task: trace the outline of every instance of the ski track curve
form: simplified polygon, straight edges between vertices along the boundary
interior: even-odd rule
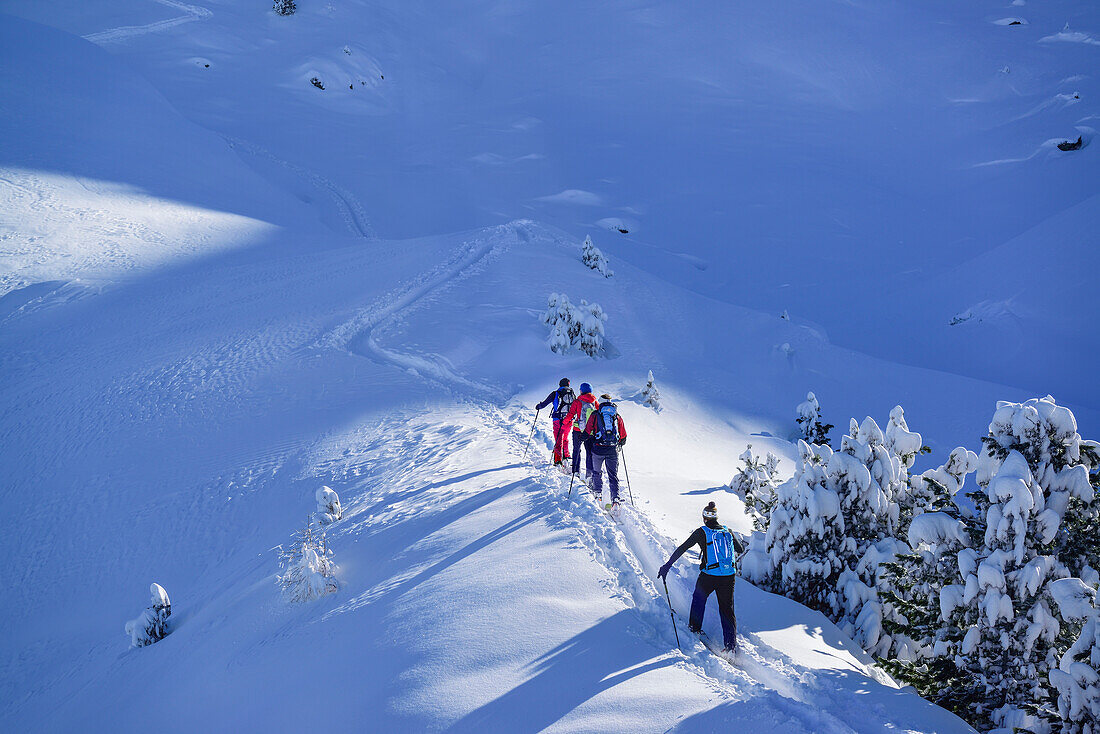
[[[207,18],[214,14],[207,8],[186,3],[176,0],[151,0],[162,5],[182,11],[184,15],[178,17],[138,26],[124,26],[84,35],[84,39],[97,44],[113,43],[139,36],[164,30],[183,24]]]
[[[431,297],[436,296],[480,271],[487,262],[505,252],[513,243],[526,237],[525,222],[514,222],[496,227],[487,237],[463,244],[449,260],[381,298],[324,336],[316,346],[347,349],[351,353],[369,357],[436,382],[468,391],[478,398],[486,398],[498,392],[498,388],[471,379],[459,373],[451,362],[444,357],[435,354],[402,352],[379,344],[377,333],[421,305]]]
[[[348,230],[352,235],[368,239],[378,239],[364,208],[354,195],[331,181],[303,167],[281,158],[260,146],[235,137],[223,136],[231,149],[253,156],[266,159],[280,166],[325,192],[335,205]]]
[[[646,639],[658,648],[675,651],[677,642],[669,624],[669,608],[656,581],[656,570],[675,548],[675,543],[660,532],[643,513],[624,503],[615,522],[592,500],[584,485],[573,487],[572,496],[567,496],[567,480],[549,465],[539,465],[537,458],[533,463],[532,492],[556,506],[547,513],[555,527],[572,529],[591,556],[612,575],[612,594],[634,609],[647,627]],[[752,632],[740,627],[738,660],[736,666],[714,654],[687,626],[678,609],[675,618],[681,646],[680,663],[711,683],[730,700],[756,700],[788,718],[790,730],[819,734],[852,734],[880,729],[864,727],[856,715],[847,721],[828,709],[844,712],[849,708],[845,702],[834,698],[828,708],[794,697],[797,686],[812,688],[815,696],[828,695],[827,687],[818,685],[814,675],[791,661],[788,656],[757,638]],[[523,456],[530,419],[522,406],[497,406],[485,411],[509,438],[516,459]],[[552,446],[552,437],[539,425],[531,442],[544,449]],[[674,578],[670,573],[670,585],[688,586],[688,580]]]

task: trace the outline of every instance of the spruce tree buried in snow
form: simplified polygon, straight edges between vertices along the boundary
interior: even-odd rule
[[[1070,678],[1047,674],[1063,667],[1066,654],[1075,647],[1081,623],[1063,610],[1058,590],[1074,572],[1096,579],[1092,564],[1100,541],[1088,513],[1096,501],[1089,471],[1096,471],[1094,444],[1080,440],[1072,414],[1049,398],[1019,404],[999,403],[977,464],[979,490],[967,493],[977,512],[952,509],[915,518],[909,534],[917,553],[900,557],[891,575],[910,598],[897,603],[913,616],[901,631],[919,642],[919,659],[890,666],[897,675],[916,685],[922,694],[958,713],[979,729],[1020,727],[1036,731],[1061,722],[1070,727],[1072,706],[1063,707],[1054,688],[1059,682],[1072,688]],[[955,470],[945,474],[958,476],[962,457],[955,451]]]
[[[278,576],[278,581],[288,601],[300,602],[314,599],[337,590],[339,586],[335,578],[336,566],[331,559],[332,552],[328,547],[324,530],[319,527],[311,516],[301,530],[296,533],[294,539],[287,549],[279,548],[280,563],[283,573]]]
[[[647,378],[647,383],[639,394],[643,405],[652,408],[655,412],[660,413],[661,409],[660,398],[660,394],[655,382],[652,370],[649,370]]]
[[[766,530],[772,509],[776,502],[775,485],[779,459],[769,451],[764,462],[752,454],[752,445],[748,444],[746,450],[738,458],[744,465],[730,481],[728,485],[730,489],[740,496],[746,505],[746,509],[752,518],[754,528],[761,531]]]
[[[820,418],[820,406],[818,400],[813,392],[809,392],[805,401],[799,404],[796,409],[796,421],[800,427],[802,439],[810,443],[823,444],[829,444],[828,434],[834,425],[823,423]]]
[[[159,584],[154,583],[150,585],[151,603],[137,618],[126,623],[124,632],[131,637],[131,647],[141,647],[152,644],[164,638],[168,633],[168,620],[171,614],[171,604],[168,596],[164,589]]]

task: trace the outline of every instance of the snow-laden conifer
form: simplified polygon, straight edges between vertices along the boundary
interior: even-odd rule
[[[574,344],[582,351],[590,357],[597,357],[603,351],[604,329],[604,323],[607,319],[607,315],[597,303],[589,304],[582,299],[579,311],[580,318],[578,322],[579,332],[575,338]]]
[[[1057,691],[1056,707],[1062,734],[1100,734],[1100,611],[1096,604],[1096,589],[1078,578],[1068,578],[1052,582],[1049,586],[1064,619],[1082,622],[1081,632],[1071,646],[1061,657],[1058,667],[1049,672],[1050,683]]]
[[[338,496],[336,492],[327,486],[322,486],[316,491],[315,496],[317,504],[316,517],[321,524],[328,524],[341,519],[342,515],[343,509]]]
[[[314,599],[337,590],[339,586],[335,578],[336,566],[331,559],[332,552],[328,547],[325,534],[311,516],[301,530],[296,533],[289,547],[285,548],[280,547],[280,566],[283,572],[278,577],[278,581],[283,590],[285,598],[290,601],[299,602]]]
[[[606,256],[593,243],[590,236],[586,236],[583,246],[582,255],[582,261],[585,265],[601,274],[606,278],[612,277],[614,273],[609,267],[609,262]]]
[[[748,444],[746,450],[738,458],[743,464],[727,485],[744,501],[748,513],[752,519],[754,528],[762,531],[767,529],[772,510],[777,502],[776,490],[779,459],[769,451],[764,461],[752,454],[752,445]]]
[[[640,394],[642,404],[653,409],[657,413],[661,412],[660,398],[660,394],[655,382],[652,370],[648,372],[647,381]]]
[[[820,414],[820,405],[814,393],[808,391],[806,400],[798,405],[796,409],[796,421],[800,427],[802,439],[808,443],[825,444],[829,443],[828,434],[834,425],[821,422]]]
[[[834,452],[827,446],[814,445],[798,441],[799,460],[794,476],[776,489],[776,502],[763,538],[763,548],[752,548],[744,563],[744,573],[770,591],[782,594],[834,618],[839,611],[835,581],[845,566],[840,556],[845,543],[845,527],[838,493],[830,485],[826,471]]]
[[[1049,397],[1020,403],[999,403],[978,461],[977,480],[981,490],[969,493],[978,513],[972,533],[979,542],[963,570],[964,588],[962,603],[977,620],[964,637],[955,660],[964,678],[973,682],[966,702],[970,721],[979,727],[1046,727],[1055,704],[1047,679],[1071,644],[1075,626],[1062,623],[1051,587],[1052,582],[1071,575],[1066,561],[1080,563],[1080,558],[1059,557],[1058,553],[1071,547],[1064,537],[1063,519],[1072,498],[1088,504],[1094,500],[1088,472],[1088,456],[1083,457],[1073,414]]]
[[[892,638],[881,628],[884,612],[878,593],[880,564],[893,559],[897,553],[907,551],[908,547],[896,537],[899,515],[897,499],[902,483],[900,470],[902,462],[886,447],[884,434],[872,418],[867,417],[861,425],[852,420],[849,435],[843,437],[840,450],[834,453],[828,465],[827,478],[830,486],[839,494],[845,526],[845,540],[838,554],[845,565],[837,581],[839,607],[838,625],[867,650],[880,656],[889,650]]]
[[[150,587],[151,600],[149,605],[137,618],[126,623],[125,632],[131,639],[131,647],[142,647],[163,639],[168,633],[168,620],[171,614],[171,605],[168,595],[160,584],[152,583]]]
[[[595,358],[603,351],[604,326],[607,316],[599,304],[590,304],[583,299],[577,307],[573,305],[565,294],[552,293],[548,299],[547,309],[540,317],[540,321],[548,326],[549,330],[547,344],[555,353],[564,354],[573,349],[577,349]]]
[[[295,0],[274,0],[273,5],[273,9],[277,14],[285,16],[293,14],[296,10],[296,5]]]

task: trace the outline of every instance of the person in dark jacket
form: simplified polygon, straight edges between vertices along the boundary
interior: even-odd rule
[[[536,409],[540,410],[548,405],[553,405],[551,413],[554,438],[553,463],[560,466],[564,460],[570,459],[570,427],[566,419],[575,397],[568,378],[562,378],[559,383],[559,388],[549,394],[546,399],[536,405]]]
[[[678,558],[694,545],[700,547],[700,571],[693,595],[689,618],[689,628],[696,633],[701,633],[706,603],[711,593],[716,593],[723,633],[724,647],[727,652],[735,652],[737,643],[734,604],[734,582],[737,569],[737,558],[746,551],[745,545],[730,529],[718,522],[716,505],[712,500],[703,510],[703,526],[696,529],[688,539],[675,550],[666,564],[659,569],[658,576],[664,578]]]
[[[590,447],[592,459],[592,489],[597,500],[602,502],[602,471],[606,466],[611,494],[611,505],[617,505],[619,492],[618,463],[618,449],[625,444],[627,436],[624,422],[617,412],[617,406],[612,402],[610,394],[601,394],[599,404],[588,420],[582,435],[587,447]]]

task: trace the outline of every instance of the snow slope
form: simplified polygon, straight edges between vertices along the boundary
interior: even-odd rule
[[[683,5],[622,0],[603,3],[490,0],[450,7],[420,0],[307,2],[290,18],[275,17],[264,3],[212,0],[202,5],[129,1],[130,15],[89,13],[69,0],[9,0],[5,9],[97,40],[153,82],[184,115],[204,126],[265,153],[243,157],[287,189],[294,177],[263,154],[324,175],[340,190],[370,204],[372,225],[384,236],[401,238],[469,229],[527,217],[552,224],[581,238],[591,232],[601,248],[703,295],[750,308],[815,320],[836,343],[880,358],[1010,384],[1030,394],[1054,391],[1061,400],[1097,409],[1100,399],[1083,366],[1095,352],[1079,339],[1066,346],[1070,357],[1054,365],[1016,359],[997,324],[969,329],[966,340],[979,346],[960,355],[951,317],[978,303],[964,291],[929,300],[942,276],[958,267],[971,279],[990,283],[994,302],[1013,299],[1012,274],[1042,269],[1045,248],[1026,251],[1025,261],[981,259],[1030,229],[1052,244],[1064,233],[1063,215],[1098,192],[1090,145],[1070,155],[1055,149],[1059,140],[1094,136],[1099,90],[1095,73],[1100,14],[1094,3],[1052,0],[1011,8],[1004,0],[856,3],[795,0],[731,6],[717,0]],[[1044,290],[1021,327],[1026,340],[1036,339],[1067,310],[1063,300]],[[1095,248],[1095,211],[1075,218],[1070,252],[1089,259]],[[1085,300],[1090,289],[1070,278],[1057,291]],[[1082,318],[1097,318],[1097,299],[1089,299]],[[1024,12],[1026,25],[1004,25]]]
[[[745,651],[737,668],[715,659],[679,623],[680,654],[654,573],[711,498],[741,533],[750,525],[724,487],[746,442],[775,452],[791,472],[793,406],[812,388],[833,423],[902,405],[939,456],[961,441],[974,447],[996,400],[1028,397],[1020,389],[977,380],[983,363],[883,361],[885,336],[860,342],[835,296],[858,277],[875,278],[902,266],[901,255],[875,263],[837,246],[903,220],[912,211],[957,198],[973,182],[951,176],[950,191],[928,191],[946,161],[880,141],[867,150],[841,131],[866,110],[907,97],[878,66],[904,66],[884,49],[923,50],[925,64],[951,65],[921,45],[969,36],[951,26],[923,39],[897,30],[948,10],[888,4],[879,9],[792,4],[713,24],[717,4],[686,10],[634,3],[543,9],[534,4],[482,2],[466,13],[416,3],[307,5],[288,20],[246,3],[121,2],[108,13],[14,0],[4,10],[61,25],[61,31],[0,14],[3,98],[19,115],[0,115],[0,445],[3,455],[0,723],[5,730],[209,729],[715,731],[741,725],[774,732],[970,731],[961,721],[895,686],[822,616],[739,582],[737,603]],[[538,425],[530,454],[522,457],[534,405],[564,373],[626,399],[653,369],[666,406],[660,415],[624,399],[633,508],[616,525],[545,465],[549,432]],[[289,606],[278,597],[274,551],[305,519],[321,483],[335,488],[348,511],[329,532],[341,590],[309,605]],[[601,303],[608,313],[608,359],[551,355],[536,317],[552,290]],[[1036,216],[981,196],[984,207],[1016,217],[989,235],[1010,256],[1025,259],[1053,220],[1077,234],[1095,222],[1091,197],[1068,212],[1046,195]],[[138,612],[153,580],[173,597],[173,634],[149,648],[129,651],[121,626]],[[602,219],[617,219],[631,235],[591,230],[616,272],[607,280],[580,264],[580,236]],[[1020,199],[1048,189],[1041,174],[1025,178],[981,172]],[[1070,379],[1077,367],[1062,362],[1046,371],[997,373],[1006,384]],[[676,613],[685,613],[694,573],[685,559],[669,578]],[[824,230],[819,248],[793,247],[830,211],[856,231]],[[874,175],[904,164],[911,178],[894,198],[882,194]],[[758,141],[802,137],[802,150],[775,165]],[[1033,329],[1048,328],[1054,307],[1028,293]],[[1082,434],[1098,423],[1090,392],[1077,393]],[[790,283],[792,322],[777,314],[779,278]],[[944,248],[940,275],[948,291],[959,248]],[[1003,283],[994,277],[976,295],[993,302]],[[759,180],[728,180],[731,169],[760,171]],[[920,88],[943,94],[931,71]],[[911,133],[928,119],[898,117]],[[978,17],[983,33],[1007,30]],[[958,220],[934,223],[957,236]],[[1094,304],[1071,288],[1086,314]],[[839,169],[855,183],[833,185]]]

